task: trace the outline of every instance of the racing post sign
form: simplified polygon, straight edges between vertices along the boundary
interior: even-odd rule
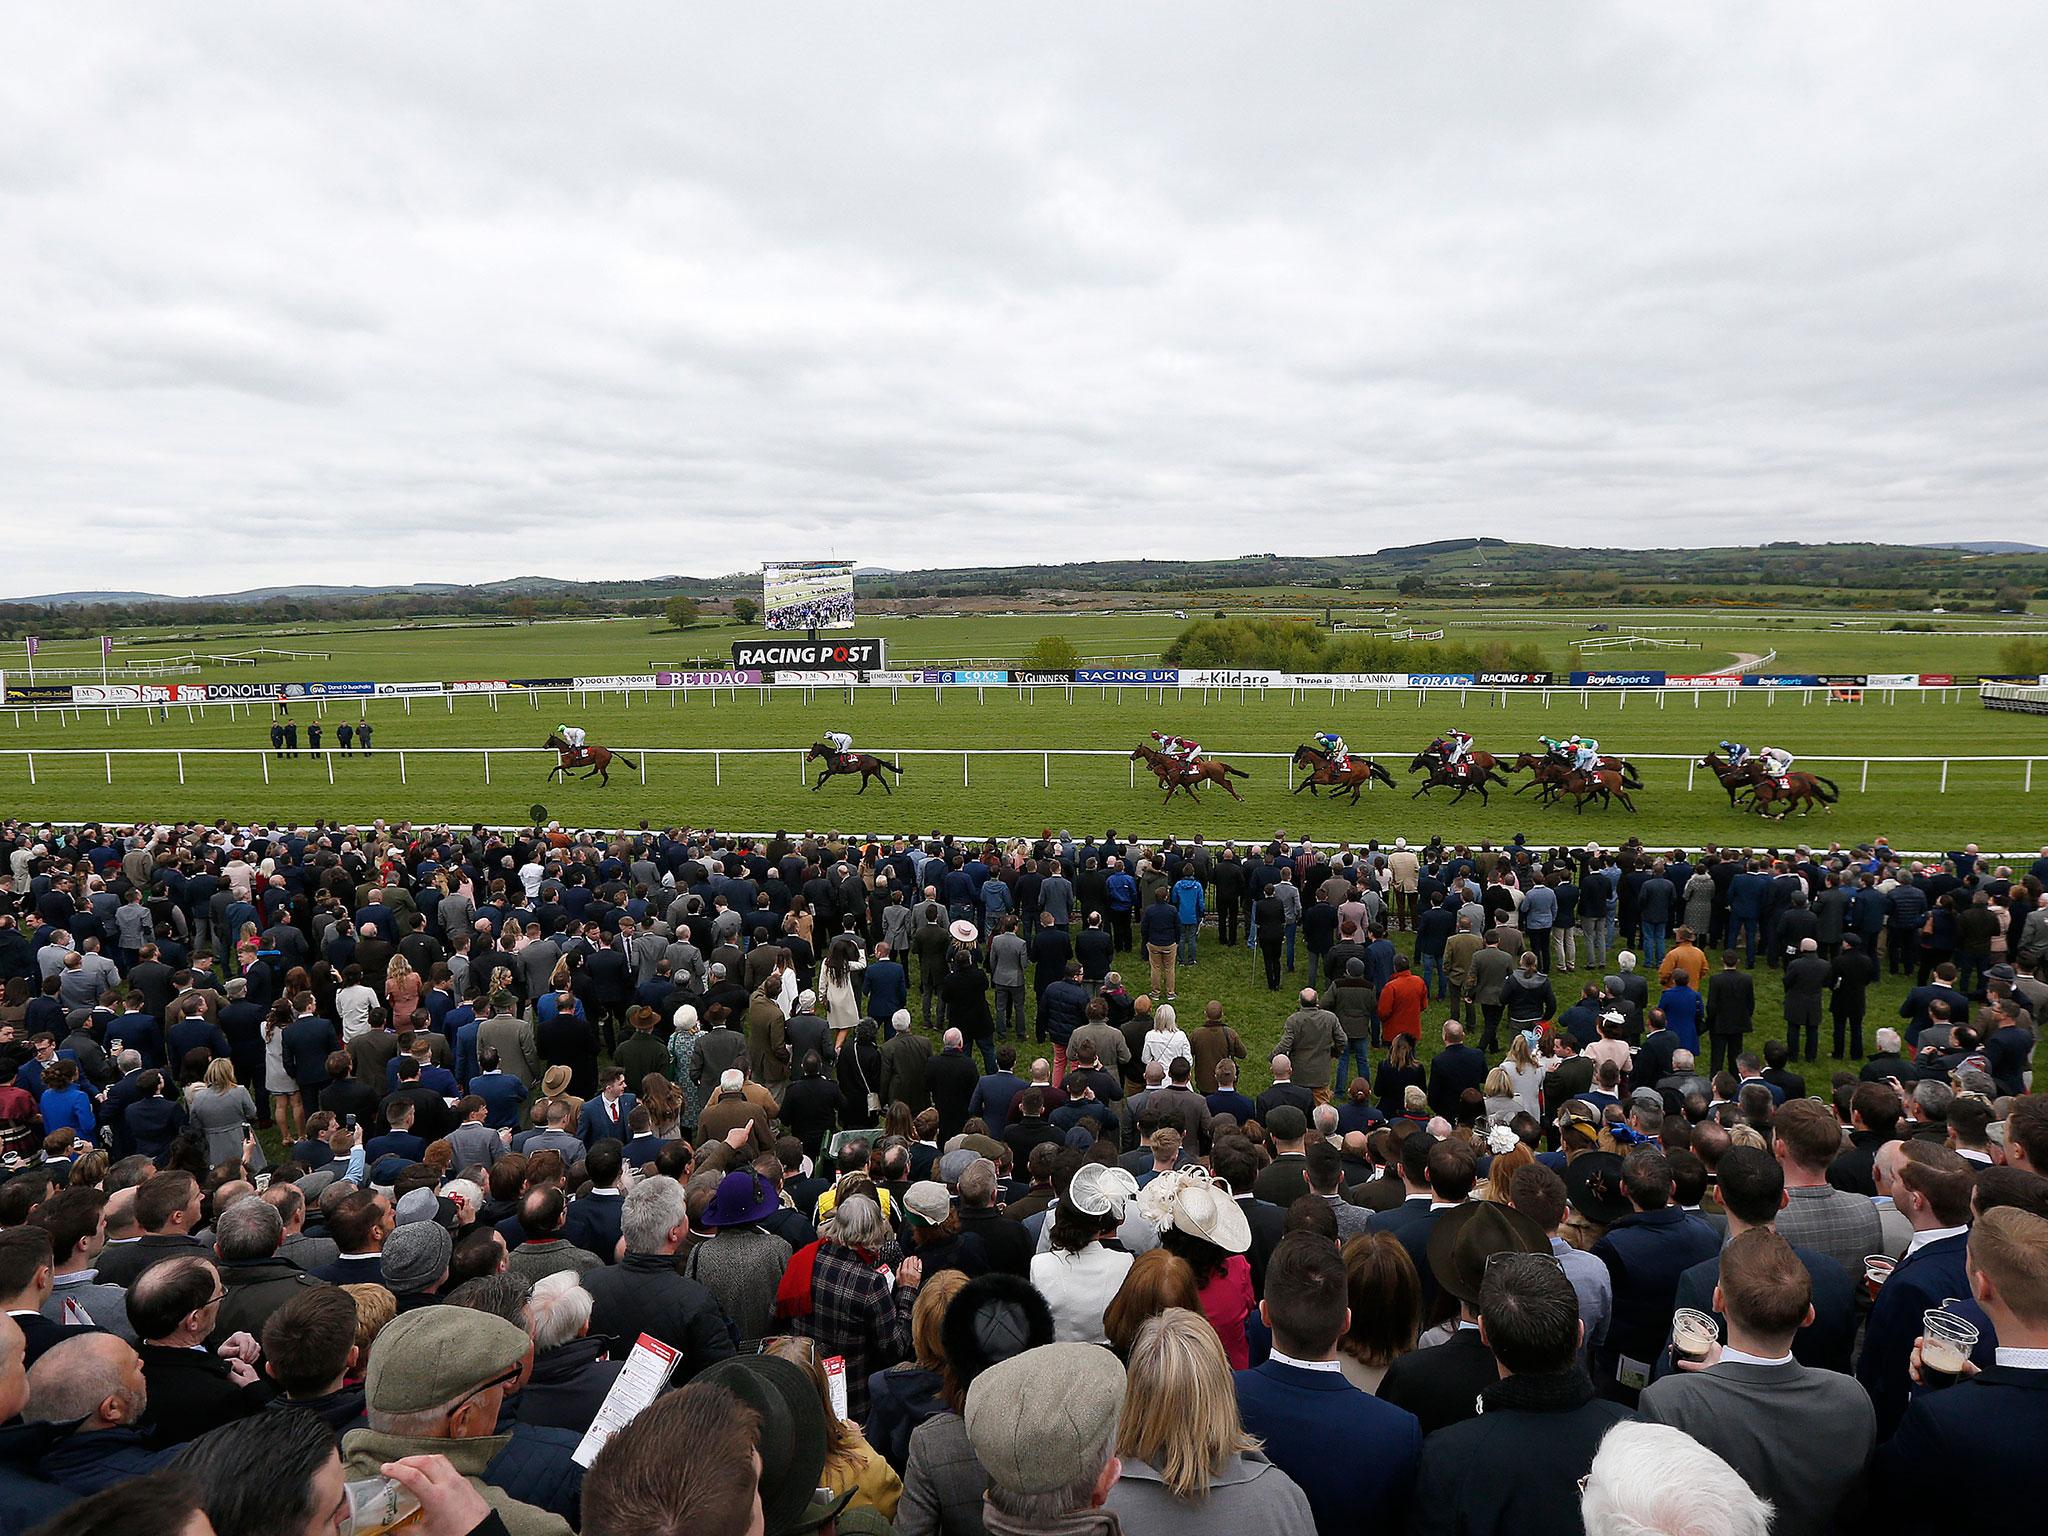
[[[884,668],[884,643],[878,639],[809,640],[779,637],[761,640],[734,641],[732,648],[734,668],[741,671],[818,670],[870,672]]]

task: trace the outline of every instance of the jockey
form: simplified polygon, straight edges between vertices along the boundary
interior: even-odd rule
[[[1201,753],[1200,744],[1191,739],[1177,735],[1165,734],[1155,730],[1150,733],[1162,752],[1168,756],[1179,760],[1182,767],[1194,767]]]
[[[1544,735],[1539,735],[1538,740],[1544,746],[1546,757],[1561,764],[1567,764],[1572,760],[1573,748],[1569,743]]]
[[[1455,729],[1448,732],[1443,739],[1445,744],[1445,762],[1447,767],[1458,768],[1469,758],[1472,747],[1472,736],[1468,733]]]
[[[1729,765],[1734,768],[1741,768],[1746,764],[1750,756],[1750,749],[1744,744],[1723,739],[1718,745],[1726,755]]]
[[[1574,768],[1581,772],[1593,772],[1599,767],[1600,751],[1598,742],[1594,738],[1574,736],[1571,741],[1575,748],[1573,763]]]
[[[1759,748],[1757,754],[1767,774],[1773,777],[1781,777],[1785,775],[1794,761],[1794,755],[1782,748],[1774,746],[1764,746]]]
[[[1315,743],[1332,766],[1341,770],[1348,761],[1348,748],[1340,734],[1333,731],[1323,731],[1316,734],[1314,738]]]
[[[571,750],[580,752],[585,748],[586,734],[583,728],[562,724],[557,726],[557,734]]]
[[[849,733],[834,731],[824,732],[824,741],[842,756],[850,754],[852,746],[852,739]]]

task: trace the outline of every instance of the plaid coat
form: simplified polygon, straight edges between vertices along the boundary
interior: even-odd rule
[[[838,1355],[844,1357],[849,1421],[864,1423],[869,1409],[868,1376],[910,1355],[911,1342],[910,1320],[916,1297],[916,1289],[892,1287],[890,1279],[847,1247],[826,1241],[816,1253],[810,1314],[791,1319],[791,1331],[816,1341],[820,1356]]]

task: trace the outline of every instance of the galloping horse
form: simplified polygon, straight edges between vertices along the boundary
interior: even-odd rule
[[[1558,795],[1574,797],[1576,810],[1582,814],[1588,800],[1598,798],[1605,809],[1617,798],[1631,814],[1637,809],[1628,795],[1624,776],[1618,770],[1602,769],[1589,772],[1574,769],[1569,771],[1557,790]]]
[[[609,764],[615,759],[636,770],[640,766],[624,754],[599,745],[587,745],[581,748],[573,748],[557,733],[551,732],[544,743],[546,748],[557,750],[559,763],[548,775],[550,782],[559,774],[565,781],[572,768],[587,767],[591,770],[581,775],[585,780],[596,776],[602,785],[608,785]]]
[[[1532,787],[1540,787],[1539,801],[1546,804],[1556,799],[1561,792],[1565,780],[1572,771],[1569,767],[1546,755],[1522,751],[1506,771],[1513,772],[1528,770],[1532,776],[1514,791],[1519,794]]]
[[[1470,792],[1478,792],[1483,804],[1488,802],[1487,786],[1489,782],[1506,788],[1509,781],[1491,769],[1479,769],[1476,763],[1466,765],[1471,771],[1463,772],[1449,768],[1440,763],[1425,764],[1419,755],[1409,771],[1414,772],[1427,768],[1429,776],[1411,798],[1417,798],[1437,787],[1451,787],[1459,790],[1450,804],[1454,805]]]
[[[1166,793],[1162,803],[1169,802],[1176,792],[1183,791],[1198,804],[1200,799],[1194,793],[1195,785],[1210,784],[1220,786],[1236,800],[1242,801],[1242,797],[1229,782],[1230,777],[1249,777],[1249,773],[1217,760],[1204,757],[1191,765],[1178,758],[1141,742],[1129,755],[1131,761],[1142,761],[1155,774]]]
[[[816,783],[811,786],[814,793],[832,776],[857,773],[862,777],[858,793],[864,794],[871,778],[882,783],[886,792],[893,795],[893,789],[884,774],[884,770],[900,775],[902,769],[897,765],[870,754],[857,752],[841,753],[828,744],[820,742],[812,745],[806,755],[805,763],[822,760],[825,765]]]
[[[1433,742],[1414,757],[1409,771],[1413,773],[1425,768],[1447,766],[1448,756],[1437,742]],[[1467,753],[1464,763],[1472,766],[1477,771],[1492,773],[1501,771],[1499,761],[1493,754],[1478,750]]]
[[[1708,768],[1728,794],[1731,808],[1737,805],[1739,793],[1754,793],[1749,764],[1738,766],[1721,757],[1717,753],[1711,752],[1699,760],[1699,765]]]
[[[1760,764],[1745,764],[1750,773],[1749,786],[1755,798],[1754,805],[1760,814],[1771,815],[1770,806],[1783,804],[1773,819],[1781,819],[1796,806],[1804,816],[1815,804],[1831,814],[1833,804],[1839,799],[1839,789],[1831,779],[1804,771],[1792,771],[1780,776],[1769,775]]]
[[[1396,784],[1390,773],[1375,760],[1348,754],[1345,766],[1339,769],[1322,751],[1303,743],[1294,752],[1292,762],[1294,767],[1307,769],[1309,775],[1292,792],[1298,794],[1305,788],[1316,794],[1319,786],[1331,786],[1339,796],[1348,790],[1352,804],[1358,803],[1362,789],[1375,779],[1392,788]]]

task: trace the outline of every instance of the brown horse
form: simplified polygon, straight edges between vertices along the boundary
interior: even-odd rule
[[[1597,798],[1606,809],[1616,798],[1633,814],[1637,809],[1628,795],[1624,776],[1619,770],[1603,769],[1587,772],[1574,769],[1569,772],[1558,788],[1559,796],[1571,796],[1575,802],[1575,810],[1582,814],[1587,802]]]
[[[883,772],[901,773],[900,766],[870,754],[854,752],[842,753],[825,743],[814,743],[806,754],[805,763],[822,760],[825,765],[817,781],[811,786],[814,793],[831,777],[858,773],[862,779],[858,793],[864,794],[871,778],[881,782],[886,792],[893,795],[893,789]]]
[[[1727,792],[1732,809],[1738,802],[1738,794],[1753,793],[1753,785],[1748,763],[1738,766],[1721,757],[1717,753],[1711,752],[1699,760],[1699,765],[1708,768]]]
[[[1428,767],[1448,766],[1448,753],[1440,741],[1434,741],[1416,756],[1410,768],[1411,774]],[[1467,754],[1463,762],[1470,765],[1477,771],[1492,773],[1501,771],[1499,761],[1493,754],[1475,749]]]
[[[1533,787],[1540,787],[1539,801],[1546,804],[1556,799],[1561,792],[1565,780],[1572,770],[1549,756],[1522,751],[1508,768],[1507,772],[1529,771],[1532,776],[1514,791],[1519,794]]]
[[[551,782],[559,774],[565,781],[572,769],[586,766],[590,771],[581,775],[585,780],[596,776],[602,785],[608,785],[608,768],[614,759],[637,771],[639,765],[623,753],[597,745],[587,745],[581,749],[572,747],[557,733],[551,732],[543,745],[558,752],[558,763],[548,776]]]
[[[1793,771],[1777,776],[1768,774],[1761,764],[1746,764],[1755,807],[1761,815],[1772,816],[1771,806],[1780,806],[1772,819],[1781,819],[1796,807],[1804,816],[1817,804],[1825,812],[1831,813],[1833,804],[1839,799],[1839,789],[1831,779],[1804,771]]]
[[[1141,742],[1130,754],[1130,760],[1143,762],[1157,776],[1159,783],[1166,791],[1162,804],[1169,802],[1176,792],[1184,792],[1198,804],[1200,800],[1194,791],[1196,785],[1211,784],[1221,787],[1236,800],[1242,801],[1242,797],[1229,782],[1230,777],[1249,777],[1248,773],[1218,760],[1203,758],[1191,765]]]
[[[1297,746],[1292,759],[1293,767],[1308,769],[1308,775],[1292,792],[1297,794],[1306,789],[1318,794],[1318,786],[1331,786],[1339,796],[1348,791],[1351,803],[1357,803],[1362,790],[1376,779],[1391,788],[1396,784],[1388,770],[1373,759],[1347,754],[1346,763],[1340,770],[1323,752],[1307,744]]]
[[[1450,804],[1455,805],[1468,793],[1477,792],[1484,805],[1488,800],[1487,787],[1489,783],[1506,788],[1508,781],[1492,770],[1482,770],[1474,763],[1463,764],[1456,770],[1439,763],[1424,764],[1419,756],[1416,764],[1411,766],[1411,773],[1427,767],[1428,777],[1410,799],[1417,798],[1437,787],[1452,787],[1458,790]]]

